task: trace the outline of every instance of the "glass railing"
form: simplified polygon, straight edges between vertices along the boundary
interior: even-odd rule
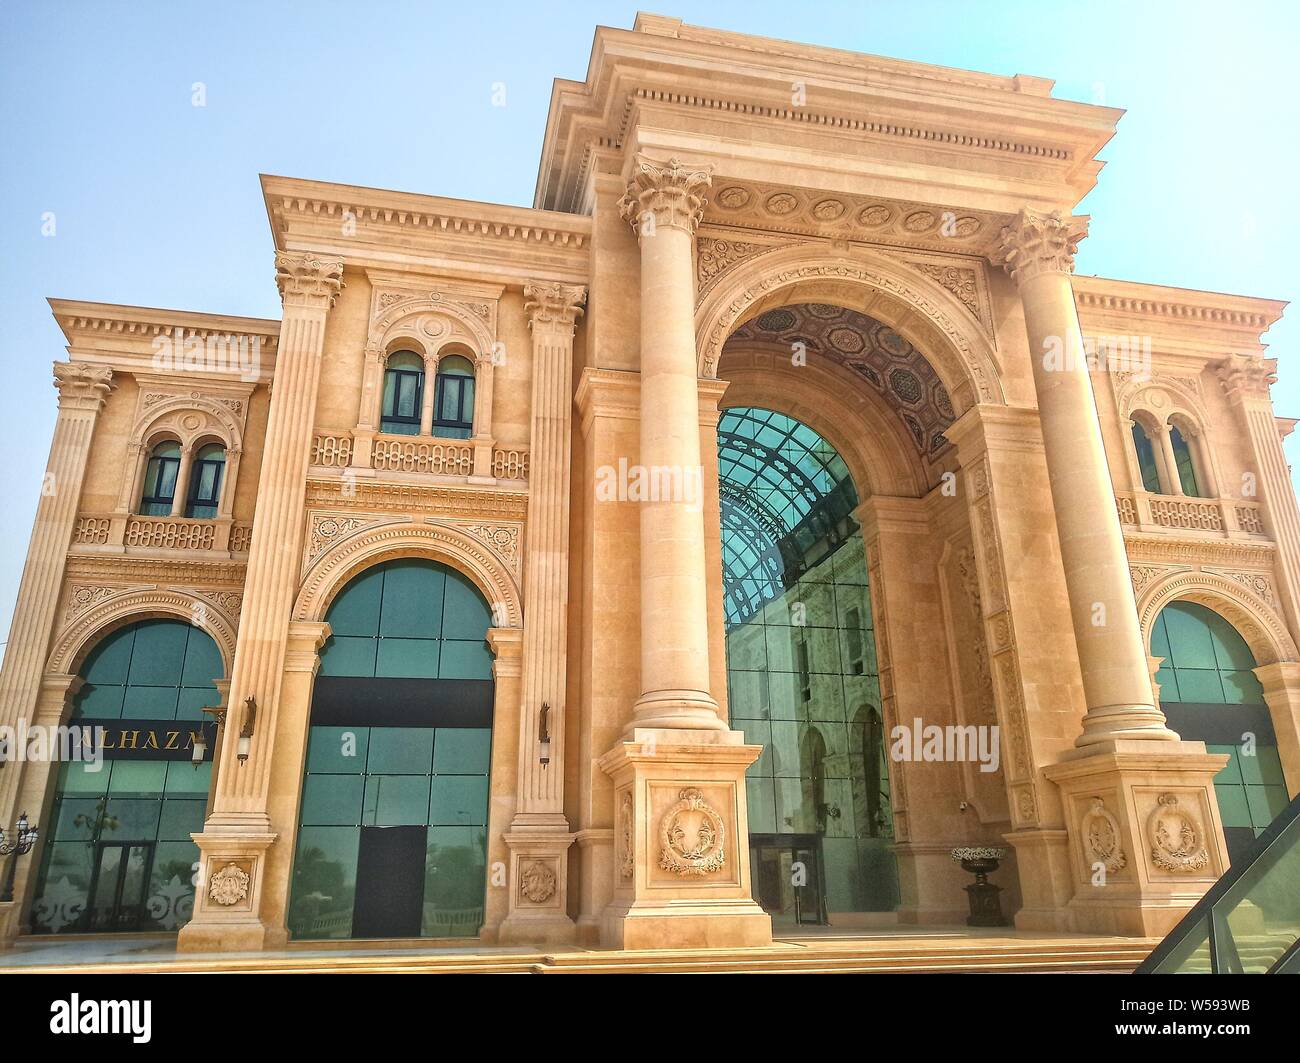
[[[1214,973],[1300,973],[1300,798],[1294,799],[1257,840],[1253,849],[1221,878],[1138,968],[1136,973],[1175,974]]]

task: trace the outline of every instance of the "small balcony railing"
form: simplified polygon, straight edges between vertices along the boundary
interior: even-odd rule
[[[313,434],[310,452],[310,465],[317,468],[344,469],[351,467],[370,468],[380,472],[416,473],[468,479],[476,474],[476,467],[483,467],[486,472],[478,474],[506,481],[527,481],[530,473],[529,450],[525,447],[491,445],[490,458],[485,462],[488,444],[471,439],[462,441],[434,438],[376,434],[369,441],[369,462],[356,460],[366,451],[359,448],[351,432]]]
[[[1244,500],[1199,498],[1138,492],[1117,494],[1115,503],[1122,526],[1143,530],[1165,530],[1194,532],[1226,537],[1246,536],[1263,537],[1268,534],[1264,524],[1262,508],[1259,503]]]
[[[72,548],[104,548],[108,552],[171,550],[237,555],[247,555],[251,543],[252,525],[247,523],[235,522],[228,519],[200,519],[116,514],[107,516],[95,515],[80,515],[74,526]]]

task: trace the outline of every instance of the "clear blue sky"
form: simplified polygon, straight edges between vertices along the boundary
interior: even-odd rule
[[[1,313],[0,478],[0,633],[8,630],[55,415],[49,363],[63,355],[63,339],[44,302],[47,296],[270,317],[279,314],[267,224],[256,175],[264,172],[529,206],[552,77],[583,78],[595,24],[631,28],[637,6],[614,2],[446,4],[386,0],[192,3],[185,0],[3,0],[0,10],[0,194],[6,204],[0,274]],[[1077,264],[1079,272],[1280,299],[1300,299],[1296,195],[1300,161],[1300,5],[1293,0],[1161,3],[950,2],[909,0],[712,3],[678,1],[653,10],[697,24],[1007,75],[1023,73],[1056,78],[1056,96],[1126,108],[1097,189],[1082,203],[1094,222]],[[1275,393],[1279,413],[1300,415],[1300,305],[1268,337],[1283,374]],[[194,82],[206,84],[207,106],[190,105]],[[41,218],[51,210],[58,235],[42,237]],[[506,85],[506,107],[491,105],[495,82]]]

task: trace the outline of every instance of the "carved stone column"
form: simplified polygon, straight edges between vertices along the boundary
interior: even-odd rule
[[[530,451],[531,467],[524,576],[524,627],[516,811],[506,840],[511,852],[509,913],[498,934],[502,942],[573,940],[575,933],[562,887],[567,881],[567,853],[573,839],[564,811],[565,743],[569,585],[569,530],[573,394],[572,354],[575,324],[587,295],[584,287],[530,282],[523,288],[533,343]]]
[[[1255,668],[1254,673],[1259,678],[1277,739],[1284,778],[1289,796],[1293,799],[1300,795],[1300,662],[1287,661],[1268,664]]]
[[[269,926],[260,916],[266,849],[275,841],[267,801],[284,672],[289,621],[301,565],[306,475],[327,316],[342,286],[343,262],[307,253],[281,253],[276,255],[276,277],[284,305],[272,401],[267,425],[237,651],[232,674],[228,725],[236,736],[247,720],[247,698],[256,699],[256,716],[247,760],[237,759],[238,741],[223,742],[213,808],[201,834],[193,835],[201,850],[200,886],[192,921],[182,930],[177,946],[183,950],[258,949],[266,945]]]
[[[1027,211],[1002,232],[1001,256],[1021,292],[1051,490],[1088,712],[1076,744],[1081,747],[1114,739],[1177,740],[1153,701],[1129,571],[1070,281],[1077,244],[1086,234],[1086,226],[1071,217]]]
[[[710,183],[710,174],[673,160],[661,165],[639,155],[621,208],[639,236],[641,259],[640,469],[648,482],[653,477],[660,489],[640,499],[641,555],[642,695],[634,709],[634,726],[726,729],[709,689],[707,605],[702,504],[696,345],[694,327],[694,233],[703,212],[703,196]]]
[[[1289,628],[1293,633],[1300,632],[1300,514],[1270,395],[1271,385],[1276,382],[1276,360],[1244,355],[1231,355],[1217,365],[1217,374],[1246,439],[1254,473],[1253,484],[1248,481],[1238,491],[1224,485],[1227,495],[1254,501],[1249,491],[1252,486],[1263,507],[1266,527],[1278,543],[1277,560],[1281,597]]]
[[[431,437],[436,395],[438,366],[440,359],[436,354],[425,359],[424,384],[422,391],[422,397],[419,434],[423,437]],[[382,406],[380,414],[374,423],[378,424],[382,413]],[[381,369],[381,381],[384,374]],[[382,401],[382,385],[380,391]]]
[[[31,725],[40,692],[61,589],[67,553],[71,542],[88,457],[98,416],[112,387],[112,371],[106,367],[61,362],[54,364],[54,384],[59,393],[59,409],[42,489],[0,675],[0,724],[17,728],[21,720]],[[0,820],[8,832],[21,808],[13,807],[26,766],[22,761],[0,767]]]
[[[1070,930],[1163,936],[1228,865],[1213,780],[1226,758],[1206,753],[1203,742],[1180,742],[1155,704],[1146,653],[1139,627],[1128,565],[1069,277],[1077,244],[1086,231],[1080,223],[1059,213],[1025,212],[1002,232],[1001,257],[1021,291],[1049,483],[1087,710],[1074,746],[1041,772],[1057,789],[1068,838],[1070,875],[1056,887],[1072,894],[1066,910]]]
[[[1184,492],[1173,447],[1169,424],[1161,423],[1158,427],[1158,442],[1167,472],[1167,492],[1174,496],[1183,496]]]
[[[729,730],[710,691],[709,610],[702,488],[701,417],[694,324],[694,232],[702,213],[710,173],[672,160],[663,164],[637,155],[620,209],[637,233],[640,246],[640,310],[639,471],[644,489],[635,496],[640,518],[641,693],[623,738],[598,761],[614,783],[614,892],[601,920],[602,943],[622,948],[736,946],[770,943],[771,919],[751,899],[744,772],[762,750],[745,744],[742,733]]]
[[[189,492],[189,484],[194,454],[194,449],[192,445],[187,445],[182,450],[181,456],[174,488],[174,494],[171,517],[184,517],[187,496]]]
[[[478,353],[475,359],[475,384],[472,444],[474,448],[473,471],[469,482],[487,485],[495,484],[496,480],[492,470],[492,461],[494,444],[493,425],[493,386],[494,366],[493,354],[491,350]],[[525,297],[532,286],[525,286]],[[533,347],[536,352],[536,339]],[[572,388],[570,386],[570,404]]]

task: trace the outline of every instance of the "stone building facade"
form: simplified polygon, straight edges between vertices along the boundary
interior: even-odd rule
[[[954,845],[1002,845],[1004,906],[1022,929],[1161,934],[1225,871],[1236,832],[1257,832],[1300,785],[1300,522],[1261,336],[1283,311],[1279,302],[1073,275],[1087,220],[1072,211],[1094,184],[1120,111],[1051,98],[1050,80],[973,73],[721,32],[642,14],[632,30],[598,28],[586,80],[555,82],[532,209],[278,177],[262,178],[283,312],[279,322],[52,299],[70,359],[54,363],[59,418],[0,683],[0,724],[103,726],[102,771],[29,757],[0,767],[0,822],[26,811],[42,833],[0,908],[4,937],[76,930],[177,929],[183,950],[262,949],[305,938],[394,936],[642,947],[764,944],[776,923],[959,923],[967,907]],[[953,754],[900,756],[892,735],[911,727],[993,737],[997,762]]]

